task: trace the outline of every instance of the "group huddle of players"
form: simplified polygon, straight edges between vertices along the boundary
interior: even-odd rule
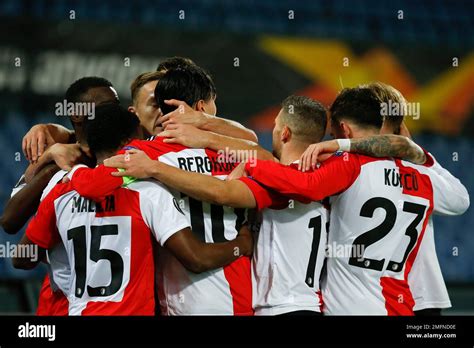
[[[16,233],[29,221],[20,245],[35,245],[39,255],[13,258],[16,268],[32,269],[42,262],[49,268],[39,296],[38,315],[304,315],[394,315],[437,314],[451,305],[435,251],[432,215],[460,215],[469,208],[469,198],[466,188],[428,153],[411,140],[402,115],[381,116],[383,103],[406,103],[401,93],[392,87],[378,82],[341,90],[329,109],[309,97],[292,95],[284,100],[274,122],[272,154],[259,146],[255,133],[234,121],[216,116],[216,88],[208,73],[188,58],[172,57],[159,64],[157,71],[140,74],[131,85],[132,106],[123,107],[110,81],[99,77],[85,77],[73,82],[64,95],[68,103],[94,103],[95,117],[71,114],[72,131],[56,124],[36,125],[23,138],[23,149],[30,164],[6,205],[1,224],[7,233]],[[334,140],[321,141],[329,131]]]

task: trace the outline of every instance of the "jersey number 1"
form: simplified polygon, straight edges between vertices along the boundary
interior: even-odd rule
[[[316,265],[317,257],[319,248],[321,232],[322,228],[322,219],[320,214],[319,216],[312,218],[309,222],[308,228],[313,228],[313,235],[310,256],[306,274],[305,281],[308,286],[312,288],[314,285],[315,278],[314,280]]]

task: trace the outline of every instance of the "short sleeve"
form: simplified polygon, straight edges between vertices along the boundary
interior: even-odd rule
[[[140,205],[143,217],[147,225],[151,230],[157,241],[163,246],[171,236],[185,228],[190,227],[190,222],[182,210],[177,200],[167,187],[158,182],[150,181],[142,181],[133,184],[133,189],[138,189],[140,193]]]
[[[45,198],[52,190],[62,179],[67,173],[67,172],[63,170],[60,170],[56,173],[55,173],[44,190],[41,196],[40,201],[43,201]]]

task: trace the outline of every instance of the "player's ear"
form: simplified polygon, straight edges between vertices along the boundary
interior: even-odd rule
[[[128,111],[134,113],[136,113],[136,108],[132,105],[128,107]]]
[[[196,103],[195,110],[203,112],[205,112],[205,104],[204,100],[200,99],[202,100],[200,100]]]
[[[292,132],[291,134],[291,130],[288,126],[284,125],[281,134],[281,140],[283,143],[287,143],[291,138]]]
[[[344,138],[349,139],[353,137],[353,131],[349,123],[345,122],[341,122],[340,125]]]

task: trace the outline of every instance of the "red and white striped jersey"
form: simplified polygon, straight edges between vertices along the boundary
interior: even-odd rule
[[[224,267],[198,274],[188,271],[165,247],[158,251],[157,284],[162,313],[166,315],[253,315],[252,300],[251,266],[249,257],[242,257]],[[176,144],[165,144],[162,137],[155,137],[150,140],[134,140],[122,150],[133,149],[143,150],[151,158],[185,170],[213,176],[223,180],[234,168],[237,163],[227,162],[214,151],[207,149],[192,149]],[[219,206],[201,202],[174,191],[175,196],[180,208],[185,214],[196,236],[207,243],[216,243],[235,239],[241,226],[245,219],[245,210]],[[72,182],[76,190],[86,197],[96,198],[123,184],[122,178],[109,176],[116,169],[100,166],[93,170],[77,171],[72,177]]]
[[[262,215],[262,220],[259,231],[255,236],[255,248],[252,261],[253,305],[256,315],[277,315],[297,311],[310,311],[321,312],[320,283],[320,277],[324,262],[327,236],[328,211],[320,202],[309,202],[303,203],[286,199],[264,188],[250,178],[244,177],[239,179],[244,182],[252,192]]]
[[[127,188],[118,188],[101,201],[95,202],[82,197],[75,191],[70,183],[56,185],[40,204],[38,211],[27,227],[26,235],[34,243],[45,249],[50,249],[61,243],[65,246],[71,270],[68,287],[69,315],[154,315],[155,311],[154,261],[152,243],[153,236],[160,244],[164,244],[169,237],[189,225],[183,213],[178,209],[174,198],[168,190],[158,182],[141,181],[130,184]]]
[[[374,158],[356,154],[339,153],[326,161],[314,173],[302,173],[269,161],[258,161],[256,166],[245,166],[250,176],[264,185],[296,199],[307,199],[318,200],[331,196],[331,210],[328,246],[336,250],[340,247],[342,251],[327,255],[327,272],[322,283],[322,292],[324,300],[324,313],[340,315],[350,314],[373,315],[413,315],[414,301],[408,283],[408,278],[422,241],[432,211],[447,214],[462,214],[469,205],[469,196],[459,195],[449,190],[449,182],[429,168],[398,160]]]

